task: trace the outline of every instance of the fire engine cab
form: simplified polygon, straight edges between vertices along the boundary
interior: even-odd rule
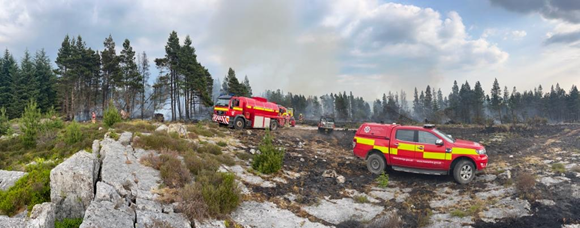
[[[414,126],[404,126],[392,124],[363,123],[357,131],[353,140],[353,152],[355,156],[366,160],[368,170],[376,175],[384,172],[387,166],[391,166],[393,170],[408,172],[439,175],[452,175],[458,183],[465,184],[472,181],[477,171],[483,170],[487,165],[488,159],[485,148],[479,143],[464,140],[456,139],[436,129],[434,125],[426,125],[422,127]]]
[[[267,99],[260,97],[254,97],[250,98],[246,97],[228,96],[220,96],[214,106],[214,112],[212,120],[222,125],[227,125],[236,129],[251,128],[268,128],[275,131],[279,126],[283,126],[284,120],[280,114],[280,110],[277,104],[272,102],[268,102]]]

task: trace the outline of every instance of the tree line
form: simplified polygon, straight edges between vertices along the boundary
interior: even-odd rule
[[[115,42],[110,34],[104,41],[102,51],[88,47],[81,36],[73,37],[66,35],[59,49],[55,62],[56,68],[52,68],[51,61],[42,49],[32,56],[27,49],[19,63],[7,49],[0,60],[0,107],[5,108],[7,118],[20,118],[29,99],[36,101],[41,111],[46,112],[53,107],[68,119],[87,120],[93,111],[100,117],[111,101],[119,109],[124,111],[131,117],[151,117],[155,110],[170,107],[173,120],[193,118],[194,113],[204,107],[213,105],[212,96],[213,79],[207,69],[198,60],[191,40],[188,35],[181,46],[177,34],[174,30],[169,36],[165,49],[166,53],[164,58],[155,59],[155,63],[160,72],[153,85],[149,85],[150,69],[149,60],[145,52],[137,54],[128,39],[124,40],[121,51],[117,52]],[[245,82],[249,86],[249,80]]]
[[[401,123],[412,122],[443,123],[470,123],[475,124],[506,123],[518,123],[537,118],[544,118],[553,122],[580,122],[580,93],[576,85],[572,85],[568,92],[557,84],[551,87],[549,92],[544,92],[541,85],[533,89],[519,92],[515,86],[510,90],[507,86],[501,87],[496,79],[487,94],[478,80],[473,87],[467,81],[460,85],[455,81],[448,96],[443,95],[442,91],[428,85],[423,91],[415,88],[412,101],[407,101],[406,91],[389,92],[382,95],[382,99],[377,99],[372,102],[372,111],[370,105],[360,97],[353,96],[352,91],[348,96],[346,93],[328,94],[319,97],[288,93],[284,94],[279,90],[273,91],[267,90],[264,95],[269,100],[295,109],[296,116],[301,113],[310,119],[316,119],[323,115],[329,115],[343,121],[354,121],[395,122]]]

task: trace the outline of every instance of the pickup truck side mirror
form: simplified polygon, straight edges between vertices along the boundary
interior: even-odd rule
[[[443,146],[444,145],[443,140],[439,139],[437,139],[435,143],[435,144],[439,146]]]

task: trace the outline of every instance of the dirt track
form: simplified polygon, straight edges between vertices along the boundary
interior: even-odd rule
[[[449,176],[433,176],[389,171],[389,190],[376,190],[375,177],[368,172],[364,161],[356,158],[352,154],[352,139],[355,131],[337,130],[331,134],[321,134],[308,127],[286,128],[274,132],[275,144],[286,148],[283,172],[275,176],[263,177],[266,179],[283,178],[287,183],[278,183],[276,188],[249,185],[253,193],[251,198],[275,202],[279,206],[309,219],[326,225],[353,226],[353,220],[334,224],[305,212],[303,208],[320,204],[321,199],[329,200],[353,197],[353,191],[375,201],[371,203],[385,208],[381,214],[396,210],[406,227],[429,226],[450,226],[471,225],[477,227],[560,227],[564,224],[580,224],[580,173],[572,171],[575,165],[580,165],[580,125],[553,125],[534,128],[522,126],[509,129],[504,127],[484,128],[441,127],[442,130],[458,138],[481,142],[486,146],[490,159],[489,168],[470,185],[458,185]],[[529,172],[536,175],[538,182],[534,188],[528,190],[534,195],[534,199],[522,199],[514,187],[518,174],[524,172]],[[256,147],[265,131],[252,130],[250,135],[243,131],[232,132],[243,144]],[[323,177],[323,173],[328,170],[334,171],[345,178],[345,183],[337,183],[336,178]],[[564,175],[556,174],[550,169],[552,163],[561,163],[567,167]],[[458,211],[468,211],[475,207],[475,211],[463,216],[449,215]],[[297,178],[288,178],[288,173],[300,174]]]

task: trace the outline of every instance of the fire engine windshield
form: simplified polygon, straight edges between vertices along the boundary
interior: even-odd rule
[[[450,137],[446,134],[436,129],[433,129],[434,134],[435,133],[446,140],[447,141],[452,143],[456,142],[454,141],[456,140]]]
[[[226,107],[229,105],[229,101],[231,100],[227,99],[218,99],[216,103],[215,102],[215,106],[219,106]]]

